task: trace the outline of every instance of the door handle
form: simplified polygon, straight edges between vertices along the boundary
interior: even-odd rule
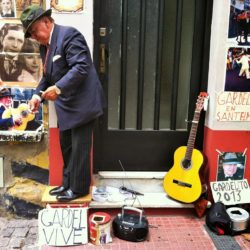
[[[105,44],[100,44],[100,58],[99,69],[100,73],[105,73],[106,71],[106,48]]]

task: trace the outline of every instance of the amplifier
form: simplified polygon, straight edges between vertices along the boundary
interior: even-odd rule
[[[119,213],[112,222],[113,232],[115,236],[121,239],[134,242],[140,242],[145,240],[148,234],[149,229],[148,224],[147,218],[143,215],[143,211],[139,209],[132,207],[123,206],[121,215],[120,213]]]

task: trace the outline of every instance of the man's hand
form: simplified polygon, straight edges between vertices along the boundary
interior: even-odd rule
[[[53,101],[57,99],[58,95],[56,92],[57,91],[57,87],[55,86],[51,86],[49,87],[42,93],[41,97],[46,100],[50,100]]]
[[[20,126],[22,123],[22,118],[19,114],[18,116],[13,116],[13,123],[18,126]]]
[[[39,106],[40,106],[40,102],[37,98],[33,97],[32,98],[29,102],[28,104],[30,109],[32,113],[34,113],[38,112]]]

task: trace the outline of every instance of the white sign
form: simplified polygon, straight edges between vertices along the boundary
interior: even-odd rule
[[[84,244],[88,243],[87,212],[87,208],[86,207],[82,208],[50,208],[44,209],[40,211],[38,216],[39,238],[39,244],[43,245],[62,246],[67,246]]]
[[[244,180],[239,180],[211,182],[210,184],[214,201],[217,202],[221,202],[226,205],[230,205],[246,203],[250,203],[250,190],[248,182],[246,179],[242,179]]]
[[[222,92],[217,95],[216,106],[216,120],[222,122],[231,121],[229,122],[236,121],[250,121],[250,93],[248,92]]]

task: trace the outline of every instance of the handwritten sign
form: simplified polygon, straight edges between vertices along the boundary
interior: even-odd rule
[[[221,202],[226,205],[230,205],[246,203],[250,203],[250,190],[248,182],[246,179],[242,179],[244,180],[221,181],[215,182],[211,182],[210,184],[214,201],[217,202]]]
[[[223,122],[242,121],[250,121],[250,93],[248,92],[223,92],[217,95],[216,106],[216,120],[219,121]]]
[[[87,223],[87,208],[48,208],[40,211],[38,216],[39,238],[39,242],[41,245],[64,246],[68,246],[84,244],[88,243],[88,237],[87,230],[88,232]]]

